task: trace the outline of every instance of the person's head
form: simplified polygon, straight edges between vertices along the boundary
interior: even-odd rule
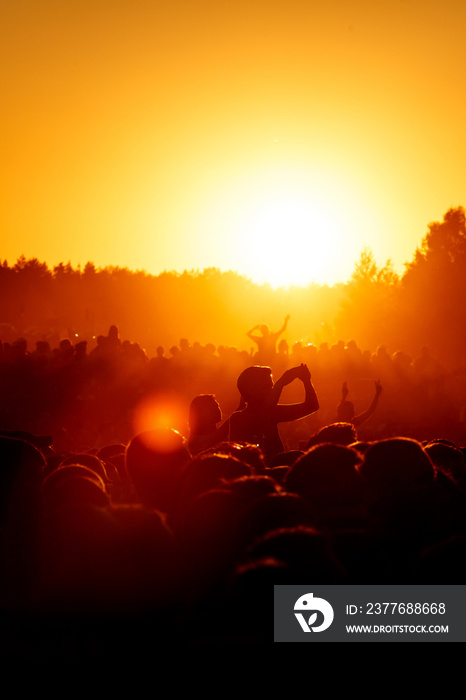
[[[274,385],[271,368],[267,366],[250,366],[243,371],[239,376],[237,380],[237,387],[241,395],[246,402],[254,401],[255,402],[265,399],[269,394]]]
[[[181,516],[188,503],[192,502],[198,495],[213,489],[221,488],[223,484],[231,480],[252,475],[252,469],[244,462],[231,455],[221,454],[203,453],[194,457],[185,468],[181,477],[176,507],[177,514]]]
[[[303,495],[310,495],[311,500],[337,495],[348,500],[361,497],[363,481],[356,467],[362,462],[362,456],[355,450],[348,446],[329,443],[323,443],[312,447],[295,461],[286,477],[285,484],[289,491]]]
[[[195,397],[191,402],[189,412],[189,425],[191,434],[197,434],[206,430],[212,430],[216,425],[222,419],[222,415],[220,407],[214,395],[210,394],[202,394]]]
[[[363,461],[358,467],[358,471],[363,475],[372,491],[378,496],[386,498],[415,491],[427,487],[434,482],[435,478],[434,464],[420,443],[414,439],[401,437],[383,439],[371,444],[365,452]]]
[[[310,438],[307,445],[307,449],[311,448],[312,446],[324,443],[330,443],[348,446],[357,440],[357,432],[354,426],[348,422],[338,422],[323,427]]]
[[[42,504],[47,511],[72,504],[87,504],[99,507],[106,507],[110,501],[104,481],[87,466],[71,465],[60,466],[45,477],[42,483]]]
[[[263,336],[267,336],[269,333],[269,329],[267,325],[266,324],[262,324],[259,328]]]
[[[59,346],[60,350],[63,354],[72,354],[73,350],[73,347],[70,340],[67,338],[60,340]]]
[[[443,440],[434,440],[427,443],[424,448],[438,471],[439,470],[450,476],[455,482],[466,483],[466,462],[464,452],[453,443]]]
[[[230,441],[225,441],[210,449],[217,454],[226,454],[234,457],[249,465],[255,474],[264,474],[266,466],[264,455],[260,447],[254,444],[246,443],[238,443]]]
[[[61,466],[74,465],[79,465],[87,467],[97,474],[106,484],[108,481],[108,476],[106,471],[104,462],[100,458],[95,455],[87,453],[72,453],[63,458],[61,462]]]
[[[119,340],[119,331],[117,326],[115,325],[111,325],[109,329],[108,338],[114,342],[118,342]]]
[[[134,437],[127,446],[125,458],[126,470],[139,498],[144,505],[165,512],[169,512],[173,505],[181,474],[191,457],[186,441],[182,435],[175,430],[166,429],[143,431]]]

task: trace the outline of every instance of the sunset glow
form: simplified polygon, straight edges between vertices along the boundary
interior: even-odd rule
[[[239,217],[238,228],[238,244],[244,249],[244,269],[255,281],[268,282],[273,286],[285,285],[290,283],[305,284],[312,280],[325,283],[341,277],[340,260],[335,260],[335,251],[344,239],[342,223],[328,211],[319,208],[305,199],[293,194],[287,195],[280,194],[277,196],[265,197]]]
[[[380,264],[391,258],[399,272],[411,258],[431,221],[440,219],[448,207],[463,205],[465,145],[463,134],[464,95],[462,69],[466,62],[463,34],[466,10],[462,3],[418,0],[380,3],[338,0],[322,5],[238,2],[231,6],[200,0],[180,6],[145,1],[57,3],[22,0],[3,4],[0,37],[4,58],[0,68],[6,103],[0,118],[4,146],[2,151],[1,258],[12,264],[22,254],[56,265],[61,262],[142,269],[155,275],[166,270],[230,269],[273,285],[347,281],[363,247],[369,246]]]
[[[348,279],[353,269],[357,253],[370,241],[370,212],[366,211],[365,203],[351,182],[343,182],[330,172],[327,178],[323,172],[307,172],[301,167],[289,167],[266,172],[257,172],[231,186],[227,191],[219,194],[205,214],[204,230],[214,230],[220,223],[223,211],[229,213],[222,225],[222,243],[227,242],[229,259],[233,268],[241,270],[254,281],[269,284],[273,287],[295,285],[306,285],[311,283],[330,284]],[[215,245],[215,235],[210,242]]]

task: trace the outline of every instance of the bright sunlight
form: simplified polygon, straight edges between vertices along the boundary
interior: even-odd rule
[[[238,237],[244,250],[249,252],[244,264],[245,273],[258,282],[267,282],[274,287],[293,284],[304,285],[312,281],[326,283],[333,277],[341,280],[341,253],[338,249],[341,244],[341,233],[344,229],[344,222],[332,211],[326,208],[324,204],[310,200],[296,194],[281,194],[260,199],[243,212],[238,220]]]
[[[217,223],[217,232],[221,226],[227,234],[223,240],[227,241],[229,265],[245,274],[257,283],[269,283],[272,287],[298,285],[304,286],[314,282],[331,285],[349,278],[362,249],[367,245],[367,234],[373,223],[361,194],[355,191],[355,187],[340,180],[333,174],[311,174],[300,169],[282,169],[264,173],[235,184],[217,198],[215,209],[209,213]]]

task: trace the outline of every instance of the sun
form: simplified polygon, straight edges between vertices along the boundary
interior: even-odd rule
[[[311,282],[326,283],[330,280],[335,281],[342,274],[341,257],[342,232],[344,231],[344,222],[335,210],[327,207],[325,203],[297,191],[293,192],[277,192],[260,197],[239,215],[236,228],[238,245],[245,251],[243,266],[245,270],[255,281],[268,283],[274,287],[292,285],[305,285]]]
[[[304,172],[297,169],[283,169],[278,171],[262,173],[245,179],[219,198],[217,222],[226,214],[227,222],[223,221],[223,243],[229,266],[258,283],[266,283],[274,287],[298,285],[305,286],[314,283],[330,285],[345,281],[350,277],[361,250],[365,247],[364,230],[367,224],[367,212],[360,195],[356,195],[353,186],[334,175]]]

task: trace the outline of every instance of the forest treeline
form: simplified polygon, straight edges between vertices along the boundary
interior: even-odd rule
[[[313,284],[306,287],[274,288],[256,283],[238,273],[211,268],[202,271],[164,272],[158,275],[117,267],[96,268],[91,261],[82,268],[62,263],[50,269],[46,263],[22,256],[11,266],[6,260],[0,263],[0,340],[7,343],[24,336],[32,345],[38,340],[47,340],[53,344],[66,337],[74,341],[87,340],[89,345],[112,324],[118,325],[122,337],[139,343],[149,355],[155,355],[157,347],[169,348],[183,338],[203,344],[212,343],[249,350],[251,343],[245,333],[259,322],[278,328],[287,314],[291,317],[285,337],[291,346],[294,342],[320,344],[354,340],[361,347],[373,350],[384,344],[391,354],[399,350],[417,356],[424,345],[446,366],[457,367],[466,363],[466,215],[463,207],[448,209],[441,222],[429,223],[426,235],[402,274],[396,274],[390,261],[383,266],[378,265],[370,249],[364,249],[349,281],[332,286]]]

